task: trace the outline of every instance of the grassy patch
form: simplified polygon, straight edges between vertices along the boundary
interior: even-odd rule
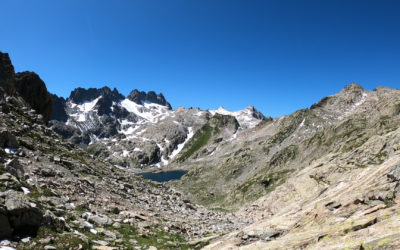
[[[86,209],[79,205],[78,204],[75,208],[75,210],[82,214],[87,211],[86,210]]]
[[[189,158],[191,156],[202,147],[207,144],[212,134],[213,128],[208,124],[206,124],[199,130],[195,133],[194,137],[190,140],[188,144],[188,148],[177,160],[177,162],[182,162]]]
[[[0,163],[0,175],[4,173],[5,173],[5,168],[4,164]]]
[[[260,197],[269,193],[275,190],[275,188],[282,184],[286,180],[288,175],[295,171],[291,169],[286,169],[288,170],[284,170],[266,174],[260,173],[255,177],[248,180],[238,187],[235,190],[232,194],[229,200],[226,201],[228,206],[233,206],[240,203],[243,204],[254,201]]]
[[[58,194],[54,192],[50,189],[48,187],[44,187],[39,189],[35,188],[30,188],[30,191],[29,196],[32,198],[37,199],[43,196],[48,197],[59,196]]]
[[[32,238],[31,242],[23,244],[19,249],[44,249],[45,245],[50,245],[55,247],[58,249],[92,249],[92,245],[90,243],[86,242],[78,236],[72,233],[67,233],[59,234],[55,232],[49,228],[44,226],[41,226],[38,231],[36,237]],[[40,243],[40,239],[48,238],[49,236],[54,239],[47,243]]]
[[[138,245],[144,247],[154,246],[160,249],[199,249],[205,246],[208,243],[202,243],[195,245],[190,245],[182,234],[171,233],[163,231],[158,228],[151,228],[146,232],[140,230],[134,226],[123,224],[119,228],[115,229],[122,237],[123,241],[123,247],[130,249],[135,245]],[[133,244],[131,243],[132,241],[137,243]]]
[[[285,148],[273,155],[270,161],[270,166],[273,167],[279,166],[283,165],[289,161],[295,159],[297,156],[299,152],[299,149],[297,145],[291,145]]]
[[[304,109],[296,112],[292,115],[288,117],[284,120],[282,124],[279,128],[278,132],[271,137],[269,142],[272,144],[278,144],[282,142],[297,129],[300,124],[303,120],[305,116],[309,113],[309,109]]]

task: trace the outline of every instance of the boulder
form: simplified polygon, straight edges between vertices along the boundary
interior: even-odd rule
[[[388,177],[394,181],[400,181],[400,165],[396,165],[392,167],[387,174]]]
[[[6,130],[1,130],[0,133],[0,147],[5,148],[17,148],[19,145],[16,137],[10,132]]]
[[[17,178],[9,173],[5,173],[1,175],[0,176],[0,190],[10,190],[8,189],[18,190],[22,187],[21,186],[20,182],[16,179]]]
[[[24,174],[25,174],[24,168],[17,159],[13,159],[11,160],[5,164],[5,171],[18,178],[19,179],[20,179],[24,178]]]
[[[11,237],[12,233],[12,229],[9,223],[6,210],[2,207],[0,205],[0,239],[7,238]]]
[[[7,211],[8,222],[13,230],[13,234],[22,235],[35,235],[41,223],[43,215],[41,210],[35,206],[35,204],[30,201],[29,198],[22,193],[12,190],[8,190],[10,191],[5,192],[5,207]]]
[[[68,231],[69,229],[64,219],[56,216],[55,214],[48,210],[46,210],[43,216],[42,224],[55,231],[58,232]]]
[[[105,226],[112,225],[113,222],[112,219],[111,219],[104,215],[89,215],[88,217],[88,221],[91,223],[95,224],[99,226]]]

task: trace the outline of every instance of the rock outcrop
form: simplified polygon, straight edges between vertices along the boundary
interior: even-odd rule
[[[16,78],[15,89],[24,100],[34,109],[43,116],[44,122],[47,123],[51,116],[53,109],[51,97],[50,93],[47,90],[45,83],[41,80],[39,76],[33,72],[27,72],[17,73]]]
[[[14,68],[11,62],[9,55],[5,53],[0,52],[0,86],[7,94],[12,95],[15,93],[15,75]]]
[[[77,88],[72,91],[69,98],[67,98],[73,102],[73,103],[80,104],[91,101],[95,99],[100,96],[106,97],[106,99],[110,99],[113,101],[117,102],[123,99],[124,97],[123,95],[119,93],[117,89],[112,90],[108,87],[104,87],[99,89],[95,88],[83,89],[85,88]]]
[[[44,122],[48,122],[52,113],[52,103],[50,94],[47,90],[45,83],[41,80],[39,76],[33,72],[24,72],[15,74],[14,68],[12,64],[8,54],[0,52],[0,86],[5,92],[7,94],[11,96],[16,94],[18,91],[18,95],[22,97],[30,106],[43,116]]]
[[[16,136],[14,135],[9,131],[5,129],[1,129],[3,130],[0,130],[0,147],[3,148],[17,148],[18,146],[18,142]]]
[[[169,102],[167,102],[163,94],[161,93],[158,94],[158,95],[153,91],[146,92],[142,91],[139,91],[136,89],[129,94],[127,98],[132,101],[138,104],[142,104],[145,102],[147,102],[159,104],[165,106],[166,106],[171,110],[172,108]]]
[[[68,116],[65,110],[65,106],[66,100],[62,97],[58,97],[57,95],[51,94],[53,109],[52,116],[51,114],[50,120],[54,120],[59,121],[64,123],[67,122],[68,118]]]

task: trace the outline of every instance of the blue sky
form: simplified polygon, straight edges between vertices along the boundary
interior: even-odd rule
[[[312,0],[271,1],[247,0],[115,0],[111,1],[93,0],[0,0],[2,24],[0,28],[0,50],[9,53],[17,71],[31,70],[39,74],[51,92],[66,97],[74,87],[117,87],[123,94],[127,94],[133,89],[162,91],[174,108],[178,106],[208,108],[212,109],[222,106],[231,110],[238,110],[252,104],[266,115],[279,116],[309,106],[323,97],[337,92],[351,82],[357,82],[369,90],[381,85],[400,89],[400,1]]]

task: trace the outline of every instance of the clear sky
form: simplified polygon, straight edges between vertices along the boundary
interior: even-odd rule
[[[216,109],[219,105],[231,110],[242,109],[252,104],[266,115],[279,116],[309,106],[323,97],[337,92],[351,82],[357,82],[367,89],[372,89],[379,85],[400,88],[400,1],[364,0],[270,0],[108,0],[0,0],[1,19],[0,32],[0,51],[10,53],[16,71],[28,70],[37,72],[46,83],[49,91],[65,97],[76,87],[116,87],[126,96],[132,89],[161,91],[174,107],[182,106]]]

